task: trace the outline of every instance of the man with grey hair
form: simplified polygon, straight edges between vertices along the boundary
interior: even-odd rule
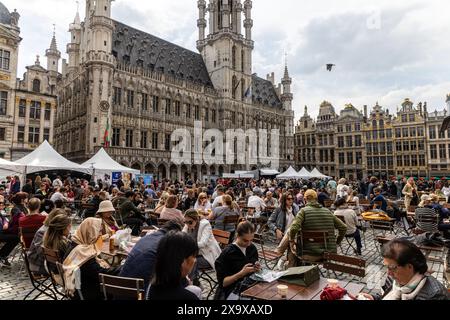
[[[255,211],[253,216],[254,218],[258,218],[261,216],[261,212],[267,207],[265,203],[262,198],[263,194],[260,188],[256,187],[253,190],[253,195],[249,197],[247,206],[251,208],[255,208]]]

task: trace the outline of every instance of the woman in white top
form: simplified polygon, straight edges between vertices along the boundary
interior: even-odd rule
[[[194,206],[194,209],[199,210],[203,212],[207,212],[207,211],[212,209],[212,208],[211,204],[206,193],[200,193],[198,197],[197,201]]]
[[[347,183],[347,182],[345,178],[341,178],[338,183],[336,191],[337,193],[337,198],[339,198],[341,197],[345,199],[348,197],[349,193],[349,186],[345,184]]]
[[[198,272],[199,269],[215,269],[215,261],[221,253],[221,250],[213,234],[211,225],[208,220],[200,218],[198,211],[194,209],[190,209],[185,212],[184,219],[185,225],[183,231],[187,233],[197,241],[199,249],[199,255],[197,259],[196,265],[193,269],[190,275],[194,285],[199,285]]]
[[[357,227],[358,223],[358,219],[355,211],[349,208],[344,198],[338,198],[334,204],[336,208],[334,215],[342,217],[347,227],[346,237],[354,237],[357,247],[357,254],[361,256],[361,250],[362,246],[360,233]]]

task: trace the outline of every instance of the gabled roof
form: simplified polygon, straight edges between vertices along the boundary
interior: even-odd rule
[[[260,103],[267,106],[278,108],[282,108],[282,104],[273,85],[271,81],[265,80],[259,77],[254,74],[252,77],[252,99],[254,103]]]
[[[213,87],[205,64],[201,55],[189,50],[152,35],[136,29],[122,23],[114,21],[115,27],[113,38],[112,50],[118,62],[125,65],[130,65],[134,67],[140,67],[146,70],[159,72],[210,87]]]

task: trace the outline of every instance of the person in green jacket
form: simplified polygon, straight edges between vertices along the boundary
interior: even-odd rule
[[[300,232],[305,231],[327,231],[326,249],[324,243],[305,243],[302,248],[304,257],[306,254],[308,257],[317,258],[317,261],[321,260],[322,256],[325,251],[335,253],[337,252],[337,247],[345,237],[347,229],[346,225],[328,209],[323,207],[317,202],[318,196],[315,190],[307,190],[304,196],[304,198],[307,203],[305,207],[301,209],[295,218],[293,223],[290,228],[289,234],[291,242],[294,242]],[[337,239],[335,233],[336,228],[338,231]]]

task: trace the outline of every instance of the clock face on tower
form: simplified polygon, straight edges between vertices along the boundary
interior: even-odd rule
[[[100,104],[100,110],[104,112],[107,112],[108,111],[110,107],[108,102],[106,101],[101,101]]]

